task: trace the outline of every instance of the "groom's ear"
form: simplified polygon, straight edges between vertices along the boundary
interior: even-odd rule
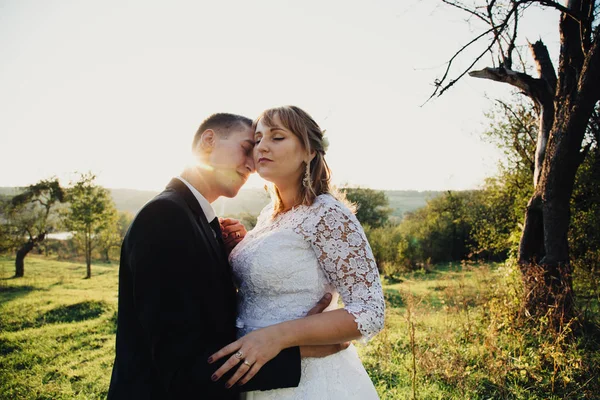
[[[215,145],[216,141],[216,133],[211,129],[206,129],[201,135],[199,143],[199,147],[201,151],[208,153],[210,153],[213,149]]]

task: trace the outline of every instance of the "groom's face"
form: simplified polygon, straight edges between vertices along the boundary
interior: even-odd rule
[[[234,197],[242,186],[247,180],[249,176],[255,170],[253,158],[254,136],[254,132],[250,126],[241,125],[230,131],[228,135],[216,135],[215,142],[209,157],[209,162],[214,171],[215,183],[219,189],[221,195],[227,197]]]

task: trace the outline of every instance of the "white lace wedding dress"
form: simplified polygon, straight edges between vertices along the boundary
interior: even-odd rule
[[[329,309],[337,308],[338,293],[341,297],[346,310],[353,315],[364,340],[373,336],[383,327],[385,306],[378,271],[369,245],[363,230],[355,217],[345,206],[331,195],[319,195],[311,206],[301,206],[272,218],[272,204],[263,209],[255,227],[231,253],[230,260],[238,289],[238,336],[242,336],[252,330],[289,320],[303,317],[327,291],[335,295]],[[355,348],[351,345],[348,349],[324,358],[306,358],[301,361],[301,379],[298,387],[265,391],[247,392],[245,398],[254,400],[273,399],[300,399],[304,400],[327,399],[378,399],[377,393],[358,356]]]

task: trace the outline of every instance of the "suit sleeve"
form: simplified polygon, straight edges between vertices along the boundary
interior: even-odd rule
[[[248,382],[244,385],[240,387],[240,391],[268,390],[280,388],[297,387],[300,381],[301,373],[301,361],[299,347],[291,347],[283,350],[274,358],[265,364],[257,374]],[[233,371],[237,370],[234,367]],[[221,380],[227,381],[222,378]]]
[[[202,260],[209,263],[210,257],[206,244],[198,243],[194,231],[194,226],[187,213],[174,202],[162,201],[145,208],[144,215],[139,215],[139,227],[131,232],[129,253],[131,270],[134,284],[134,299],[137,316],[145,332],[152,351],[152,359],[162,385],[172,397],[179,398],[194,393],[211,398],[225,398],[231,395],[231,390],[224,389],[225,379],[213,383],[210,378],[216,367],[207,363],[207,357],[226,344],[207,340],[206,333],[215,330],[215,326],[207,326],[202,317],[203,311],[212,306],[203,295],[203,290],[211,285],[213,279],[200,271],[210,271],[201,264]],[[264,372],[254,384],[261,390],[279,387],[297,386],[300,373],[299,351],[291,349],[275,359],[273,365]],[[293,372],[290,374],[282,374],[282,369]]]
[[[206,361],[212,346],[217,347],[219,343],[207,343],[206,331],[215,327],[205,326],[202,316],[203,305],[201,292],[208,283],[198,271],[208,270],[199,263],[210,258],[201,244],[193,243],[194,237],[193,224],[186,212],[171,201],[157,201],[144,209],[136,219],[136,225],[132,227],[129,240],[129,262],[133,281],[135,310],[151,350],[153,366],[166,392],[172,397],[177,398],[194,393],[208,394],[219,398],[219,391],[226,389],[209,381],[212,371]]]

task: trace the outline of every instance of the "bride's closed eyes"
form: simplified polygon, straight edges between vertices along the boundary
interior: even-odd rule
[[[281,135],[282,134],[278,134],[275,136],[271,136],[271,140],[277,141],[281,141],[285,139],[285,136]],[[262,134],[256,134],[254,140],[256,146],[261,141],[263,137]]]

